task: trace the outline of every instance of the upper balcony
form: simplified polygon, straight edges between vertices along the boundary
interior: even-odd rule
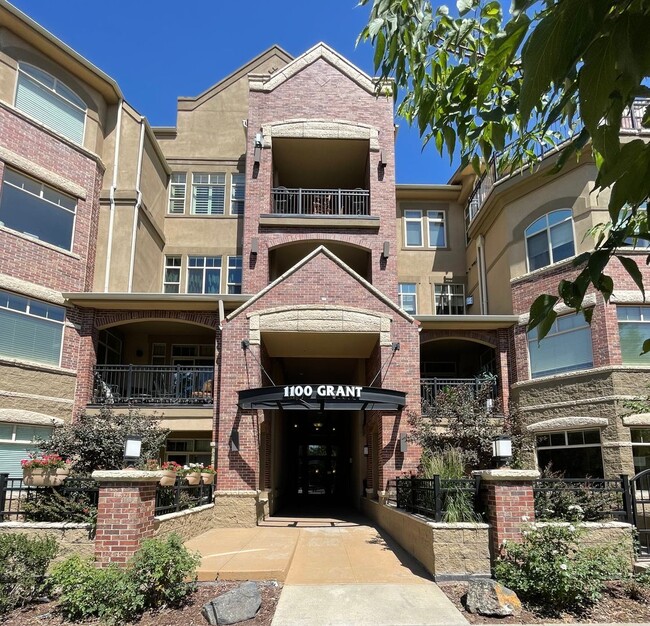
[[[275,215],[285,215],[289,216],[298,215],[355,216],[370,216],[369,200],[370,192],[361,188],[352,190],[344,189],[312,189],[277,187],[272,190],[271,213]]]

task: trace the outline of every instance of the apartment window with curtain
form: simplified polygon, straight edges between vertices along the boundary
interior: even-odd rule
[[[411,315],[415,315],[417,311],[417,287],[416,283],[399,283],[399,304],[402,309]]]
[[[242,215],[244,212],[245,188],[245,174],[231,174],[231,198],[230,211],[232,215]]]
[[[619,337],[621,349],[622,363],[628,365],[650,365],[650,353],[642,354],[643,344],[646,339],[650,338],[650,306],[624,306],[618,305],[617,310]]]
[[[188,256],[187,284],[187,293],[208,294],[217,294],[221,292],[220,288],[221,282],[221,267],[222,261],[220,256],[213,257],[193,256]]]
[[[22,296],[8,291],[0,290],[0,356],[7,358],[17,359],[58,366],[61,361],[65,316],[64,308]]]
[[[192,201],[191,212],[195,215],[224,215],[225,211],[225,173],[194,173],[192,177]]]
[[[19,63],[15,103],[15,107],[49,128],[79,145],[83,144],[87,106],[81,98],[58,79],[40,69],[25,63]]]
[[[175,172],[171,174],[169,194],[169,201],[168,212],[171,214],[184,214],[185,210],[186,196],[186,182],[187,174],[184,172]]]
[[[77,202],[75,198],[64,194],[36,180],[23,175],[6,167],[2,188],[0,192],[0,224],[24,234],[69,251],[72,247]]]
[[[227,270],[227,294],[241,294],[242,290],[242,256],[229,256],[227,260],[228,265]]]
[[[551,211],[538,219],[525,230],[525,238],[527,254],[528,270],[533,271],[573,256],[575,252],[572,213],[571,209]]]
[[[531,374],[532,378],[591,368],[593,364],[591,329],[581,313],[558,317],[553,324],[550,331],[542,341],[538,342],[537,327],[528,333],[528,342]]]
[[[458,284],[444,283],[446,284],[434,284],[434,301],[436,315],[460,315],[465,314],[465,304],[464,285]]]
[[[165,263],[163,279],[163,293],[180,293],[181,265],[182,263],[181,256],[177,256],[165,256]]]

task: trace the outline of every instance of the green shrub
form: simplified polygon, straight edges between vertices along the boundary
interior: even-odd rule
[[[52,558],[56,555],[58,548],[55,540],[49,537],[41,538],[30,538],[24,534],[2,534],[0,538],[0,614],[5,613],[18,607],[26,605],[45,591],[46,587],[45,574]]]
[[[26,521],[63,522],[87,523],[92,525],[96,524],[97,507],[91,501],[89,494],[80,490],[68,490],[63,487],[43,488],[29,490],[27,498],[23,507]]]
[[[606,580],[624,576],[629,568],[629,559],[621,548],[593,547],[580,547],[580,539],[585,532],[570,525],[532,525],[525,532],[522,544],[507,543],[506,554],[495,566],[495,576],[498,581],[514,590],[527,603],[542,613],[558,614],[562,611],[580,612],[599,599]]]
[[[127,567],[123,569],[113,566],[98,568],[90,561],[74,556],[59,564],[53,570],[51,579],[60,592],[59,607],[65,618],[74,621],[98,617],[103,623],[118,624],[135,619],[147,609],[158,609],[168,606],[177,606],[193,589],[193,585],[185,583],[186,579],[195,577],[199,557],[188,552],[177,535],[171,535],[165,540],[149,539],[144,542]]]

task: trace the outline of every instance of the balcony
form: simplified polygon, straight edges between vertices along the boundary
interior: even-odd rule
[[[498,388],[496,378],[475,377],[471,378],[436,378],[424,378],[420,379],[421,393],[421,400],[424,407],[433,405],[438,394],[447,392],[461,388],[469,388],[472,392],[475,397],[483,387],[488,386],[489,391],[488,395],[488,399],[493,401],[497,399],[498,395]]]
[[[166,366],[136,365],[97,365],[94,370],[94,383],[92,405],[211,405],[213,401],[213,388],[214,368],[210,366],[188,366],[174,365]]]
[[[369,198],[370,194],[369,190],[360,189],[317,189],[277,187],[272,190],[271,211],[272,215],[293,216],[327,216],[340,217],[359,216],[370,216]]]

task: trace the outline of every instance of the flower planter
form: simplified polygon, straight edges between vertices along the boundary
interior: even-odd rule
[[[23,469],[23,482],[26,486],[35,487],[41,486],[52,487],[60,486],[69,474],[69,469],[65,468],[50,469],[46,468],[35,468],[31,469]]]
[[[209,485],[213,484],[214,482],[215,474],[211,473],[203,472],[200,475],[202,480],[204,484]]]
[[[185,478],[186,480],[189,485],[198,485],[201,479],[201,474],[197,472],[191,472],[187,474],[186,473]]]
[[[171,470],[163,470],[164,474],[159,481],[160,486],[173,486],[176,481],[176,472]]]

